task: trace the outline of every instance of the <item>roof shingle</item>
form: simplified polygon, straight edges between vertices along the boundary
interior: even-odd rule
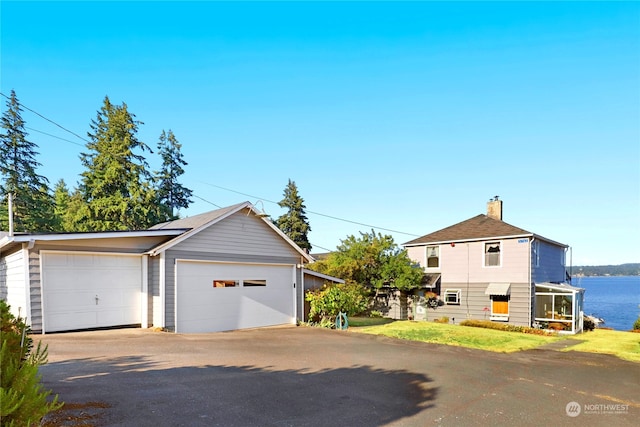
[[[533,233],[523,229],[516,227],[497,219],[491,218],[483,214],[477,216],[445,228],[404,243],[405,246],[436,242],[462,241],[465,240],[479,240],[498,237],[524,235],[533,235]]]

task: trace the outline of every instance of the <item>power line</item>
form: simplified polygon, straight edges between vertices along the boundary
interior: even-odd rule
[[[212,205],[220,209],[222,208],[222,207],[210,201],[196,195],[192,194],[192,196],[203,201]]]
[[[416,237],[419,237],[419,235],[385,228],[363,223],[322,213],[307,210],[304,212],[311,214],[317,215],[336,220],[353,224],[358,225],[365,226],[374,229],[400,234]],[[203,184],[228,191],[255,199],[265,201],[274,204],[278,204],[278,202],[273,201],[231,189],[217,185],[201,181],[199,181]]]
[[[69,143],[83,147],[86,147],[84,146],[86,145],[75,142],[69,140],[55,135],[51,134],[32,128],[25,126],[25,128],[35,132],[49,136]]]
[[[88,143],[90,143],[90,141],[70,130],[57,123],[34,110],[28,107],[20,102],[19,106],[35,114],[45,120],[51,123],[67,132]],[[3,93],[0,92],[0,95],[10,100],[11,98]]]

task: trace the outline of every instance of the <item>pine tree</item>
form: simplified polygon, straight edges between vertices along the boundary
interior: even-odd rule
[[[299,196],[297,187],[294,181],[289,180],[284,192],[284,198],[277,204],[283,208],[288,208],[287,212],[277,219],[276,224],[285,234],[301,248],[305,250],[310,251],[312,247],[308,239],[308,234],[311,230],[305,211],[304,200]]]
[[[188,164],[183,158],[181,151],[181,145],[171,130],[167,133],[163,130],[160,136],[158,144],[158,151],[162,159],[162,166],[160,171],[156,173],[156,182],[158,197],[160,204],[164,221],[176,219],[179,217],[179,208],[187,208],[191,202],[192,191],[179,183],[178,179],[184,172],[183,166]]]
[[[50,231],[54,229],[53,219],[51,215],[53,208],[53,201],[49,191],[47,178],[36,173],[36,169],[41,165],[36,159],[38,146],[34,143],[27,140],[27,134],[25,130],[25,123],[21,116],[22,109],[13,89],[6,105],[7,109],[1,117],[0,152],[0,209],[4,212],[0,217],[0,229],[8,229],[8,208],[7,195],[12,193],[13,199],[14,231],[33,232]]]
[[[91,125],[91,130],[88,134],[91,140],[87,145],[89,152],[81,154],[81,160],[86,169],[81,175],[80,191],[86,204],[76,218],[81,223],[76,225],[76,229],[96,231],[145,229],[158,222],[159,212],[155,190],[151,186],[151,177],[148,171],[148,165],[143,155],[137,152],[150,151],[147,145],[137,139],[138,126],[143,123],[136,120],[134,115],[129,112],[126,104],[114,105],[106,96],[103,105]]]

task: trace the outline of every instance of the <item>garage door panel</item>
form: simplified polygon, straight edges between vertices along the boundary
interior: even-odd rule
[[[141,258],[136,256],[105,254],[75,254],[44,253],[42,259],[44,332],[135,324],[141,323],[141,311],[142,267]]]
[[[293,301],[293,266],[278,266],[247,264],[232,264],[179,261],[177,269],[177,281],[176,332],[211,332],[292,323],[294,315]],[[233,287],[214,287],[214,281],[238,281],[242,285]],[[253,284],[266,282],[266,286],[242,286],[243,280],[248,280]]]

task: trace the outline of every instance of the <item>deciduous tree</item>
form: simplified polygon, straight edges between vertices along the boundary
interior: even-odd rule
[[[336,251],[329,254],[326,259],[310,264],[310,268],[323,273],[341,278],[348,282],[353,282],[377,291],[386,286],[400,290],[402,306],[406,309],[408,291],[420,287],[423,275],[422,269],[408,257],[407,252],[398,247],[391,236],[375,233],[372,229],[371,233],[360,233],[360,237],[351,235],[341,242]]]

